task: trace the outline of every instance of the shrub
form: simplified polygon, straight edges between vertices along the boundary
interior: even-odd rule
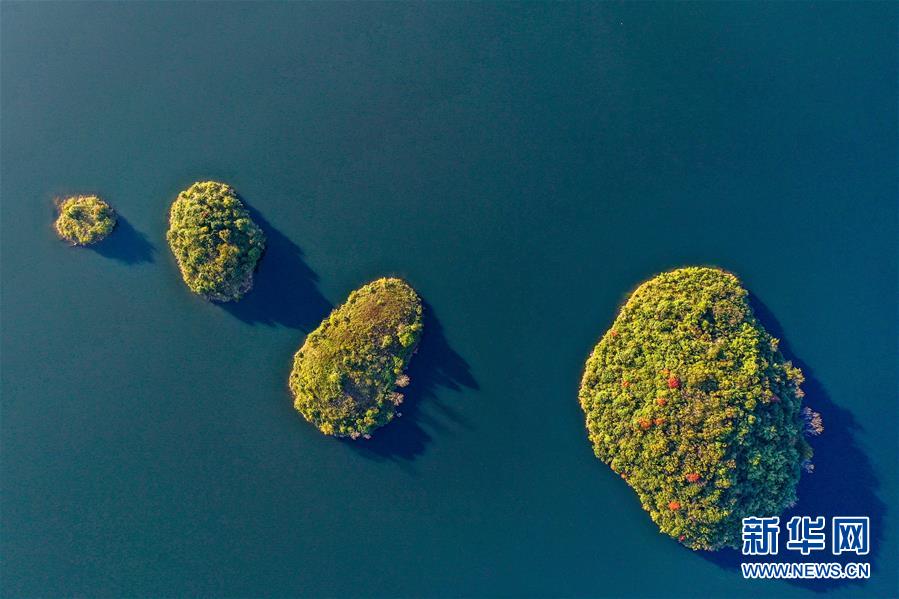
[[[403,374],[422,334],[422,304],[415,291],[404,281],[394,278],[382,278],[353,291],[344,304],[337,308],[309,335],[295,356],[289,382],[294,398],[295,408],[324,434],[355,438],[369,435],[373,430],[391,421],[404,397],[394,389],[408,385],[409,377]]]
[[[58,203],[59,214],[55,224],[56,230],[60,237],[75,245],[85,246],[99,242],[111,233],[115,226],[117,218],[114,211],[107,203],[95,195],[88,196],[76,196],[70,197]]]
[[[170,210],[170,223],[167,238],[184,280],[191,290],[209,300],[222,301],[237,301],[252,287],[254,269],[265,248],[265,235],[254,222],[234,190],[226,184],[210,181],[196,183],[178,195]]]
[[[796,501],[796,482],[812,451],[802,436],[805,429],[820,430],[820,420],[801,412],[801,372],[783,359],[776,342],[756,320],[747,301],[747,293],[734,275],[714,268],[684,268],[660,275],[641,285],[624,304],[610,331],[600,341],[587,361],[579,396],[594,453],[633,487],[643,506],[662,531],[694,549],[714,549],[739,543],[742,517],[776,515]]]

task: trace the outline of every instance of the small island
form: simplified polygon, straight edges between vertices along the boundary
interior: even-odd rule
[[[254,270],[265,249],[266,238],[260,227],[256,224],[234,190],[224,183],[207,181],[196,183],[180,193],[171,207],[167,240],[179,266],[184,281],[191,290],[209,300],[218,302],[237,301],[252,288]]]
[[[105,201],[94,195],[70,197],[56,203],[59,213],[55,225],[55,229],[61,238],[76,246],[86,246],[97,243],[109,235],[115,227],[117,220],[116,213]]]
[[[289,385],[295,399],[294,406],[304,417],[324,434],[355,439],[361,436],[368,438],[375,429],[393,420],[404,396],[395,389],[407,386],[410,378],[403,374],[415,350],[423,329],[421,300],[409,284],[397,278],[380,278],[352,292],[344,304],[335,309],[308,337],[295,355]]]
[[[692,549],[711,550],[739,544],[742,517],[777,515],[796,502],[796,486],[803,469],[811,471],[811,449],[803,435],[822,432],[820,416],[801,405],[803,375],[778,351],[778,342],[757,321],[747,301],[748,294],[734,275],[719,269],[691,267],[664,273],[642,284],[625,303],[609,331],[602,337],[586,364],[579,395],[594,453],[635,490],[643,507],[662,531]]]

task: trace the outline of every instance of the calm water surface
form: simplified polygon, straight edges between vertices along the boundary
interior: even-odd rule
[[[727,596],[896,596],[897,592],[897,241],[895,4],[410,4],[2,3],[2,18],[2,564],[0,590],[4,596],[402,595]],[[684,264],[717,264],[741,275],[764,319],[808,373],[808,403],[823,414],[828,434],[816,442],[818,472],[802,481],[796,514],[872,516],[874,575],[865,585],[742,581],[733,553],[702,556],[660,535],[627,486],[592,455],[575,395],[584,360],[629,291],[648,276]],[[356,286],[388,273],[408,278],[429,304],[428,331],[412,369],[413,384],[405,416],[365,444],[326,439],[294,414],[286,384],[292,354],[312,327]],[[244,196],[271,239],[252,294],[234,307],[207,305],[184,287],[164,240],[168,206],[181,188],[208,177],[229,182]],[[53,237],[53,197],[77,191],[101,193],[124,217],[116,233],[94,250],[68,248]]]

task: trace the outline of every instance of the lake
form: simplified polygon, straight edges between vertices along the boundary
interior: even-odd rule
[[[728,4],[41,3],[2,3],[2,179],[2,388],[2,572],[2,596],[778,596],[896,596],[897,590],[897,176],[897,10],[894,4]],[[870,515],[873,574],[869,581],[744,581],[735,552],[693,553],[659,533],[626,484],[593,456],[576,396],[584,361],[631,289],[660,271],[688,264],[719,265],[742,277],[763,320],[807,373],[807,403],[823,415],[826,433],[814,441],[816,473],[802,478],[795,515]],[[428,318],[402,417],[363,443],[326,438],[295,414],[286,382],[293,354],[309,331],[355,287],[385,274],[407,278],[427,303]],[[270,239],[252,292],[237,305],[209,305],[185,288],[165,240],[168,207],[180,190],[205,178],[226,181],[240,192]],[[70,249],[52,231],[55,196],[97,192],[122,215],[118,229],[95,249]]]

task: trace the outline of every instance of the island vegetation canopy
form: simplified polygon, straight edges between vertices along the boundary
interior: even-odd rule
[[[398,278],[381,278],[352,292],[345,303],[336,309],[309,335],[295,356],[289,384],[295,398],[295,408],[324,434],[345,437],[369,436],[373,430],[391,421],[397,414],[397,407],[403,402],[403,395],[395,389],[406,386],[410,379],[403,373],[417,345],[423,329],[421,300],[408,284]]]
[[[803,373],[780,355],[777,340],[767,333],[755,317],[747,301],[747,292],[734,275],[719,269],[693,267],[666,272],[641,285],[625,303],[609,331],[602,337],[586,364],[579,396],[595,453],[635,490],[643,506],[662,531],[694,549],[714,549],[739,543],[742,517],[777,515],[796,501],[796,488],[803,466],[810,471],[812,451],[802,434],[821,432],[820,416],[801,406]]]
[[[226,184],[213,181],[196,182],[180,194],[171,206],[169,227],[167,238],[185,282],[192,291],[214,301],[237,301],[252,288],[254,269],[265,248],[266,237],[260,227],[256,224],[234,190]]]
[[[104,201],[95,195],[83,195],[70,197],[58,203],[59,214],[55,224],[56,230],[60,237],[75,245],[87,246],[98,242],[111,233],[117,222],[115,211]]]

